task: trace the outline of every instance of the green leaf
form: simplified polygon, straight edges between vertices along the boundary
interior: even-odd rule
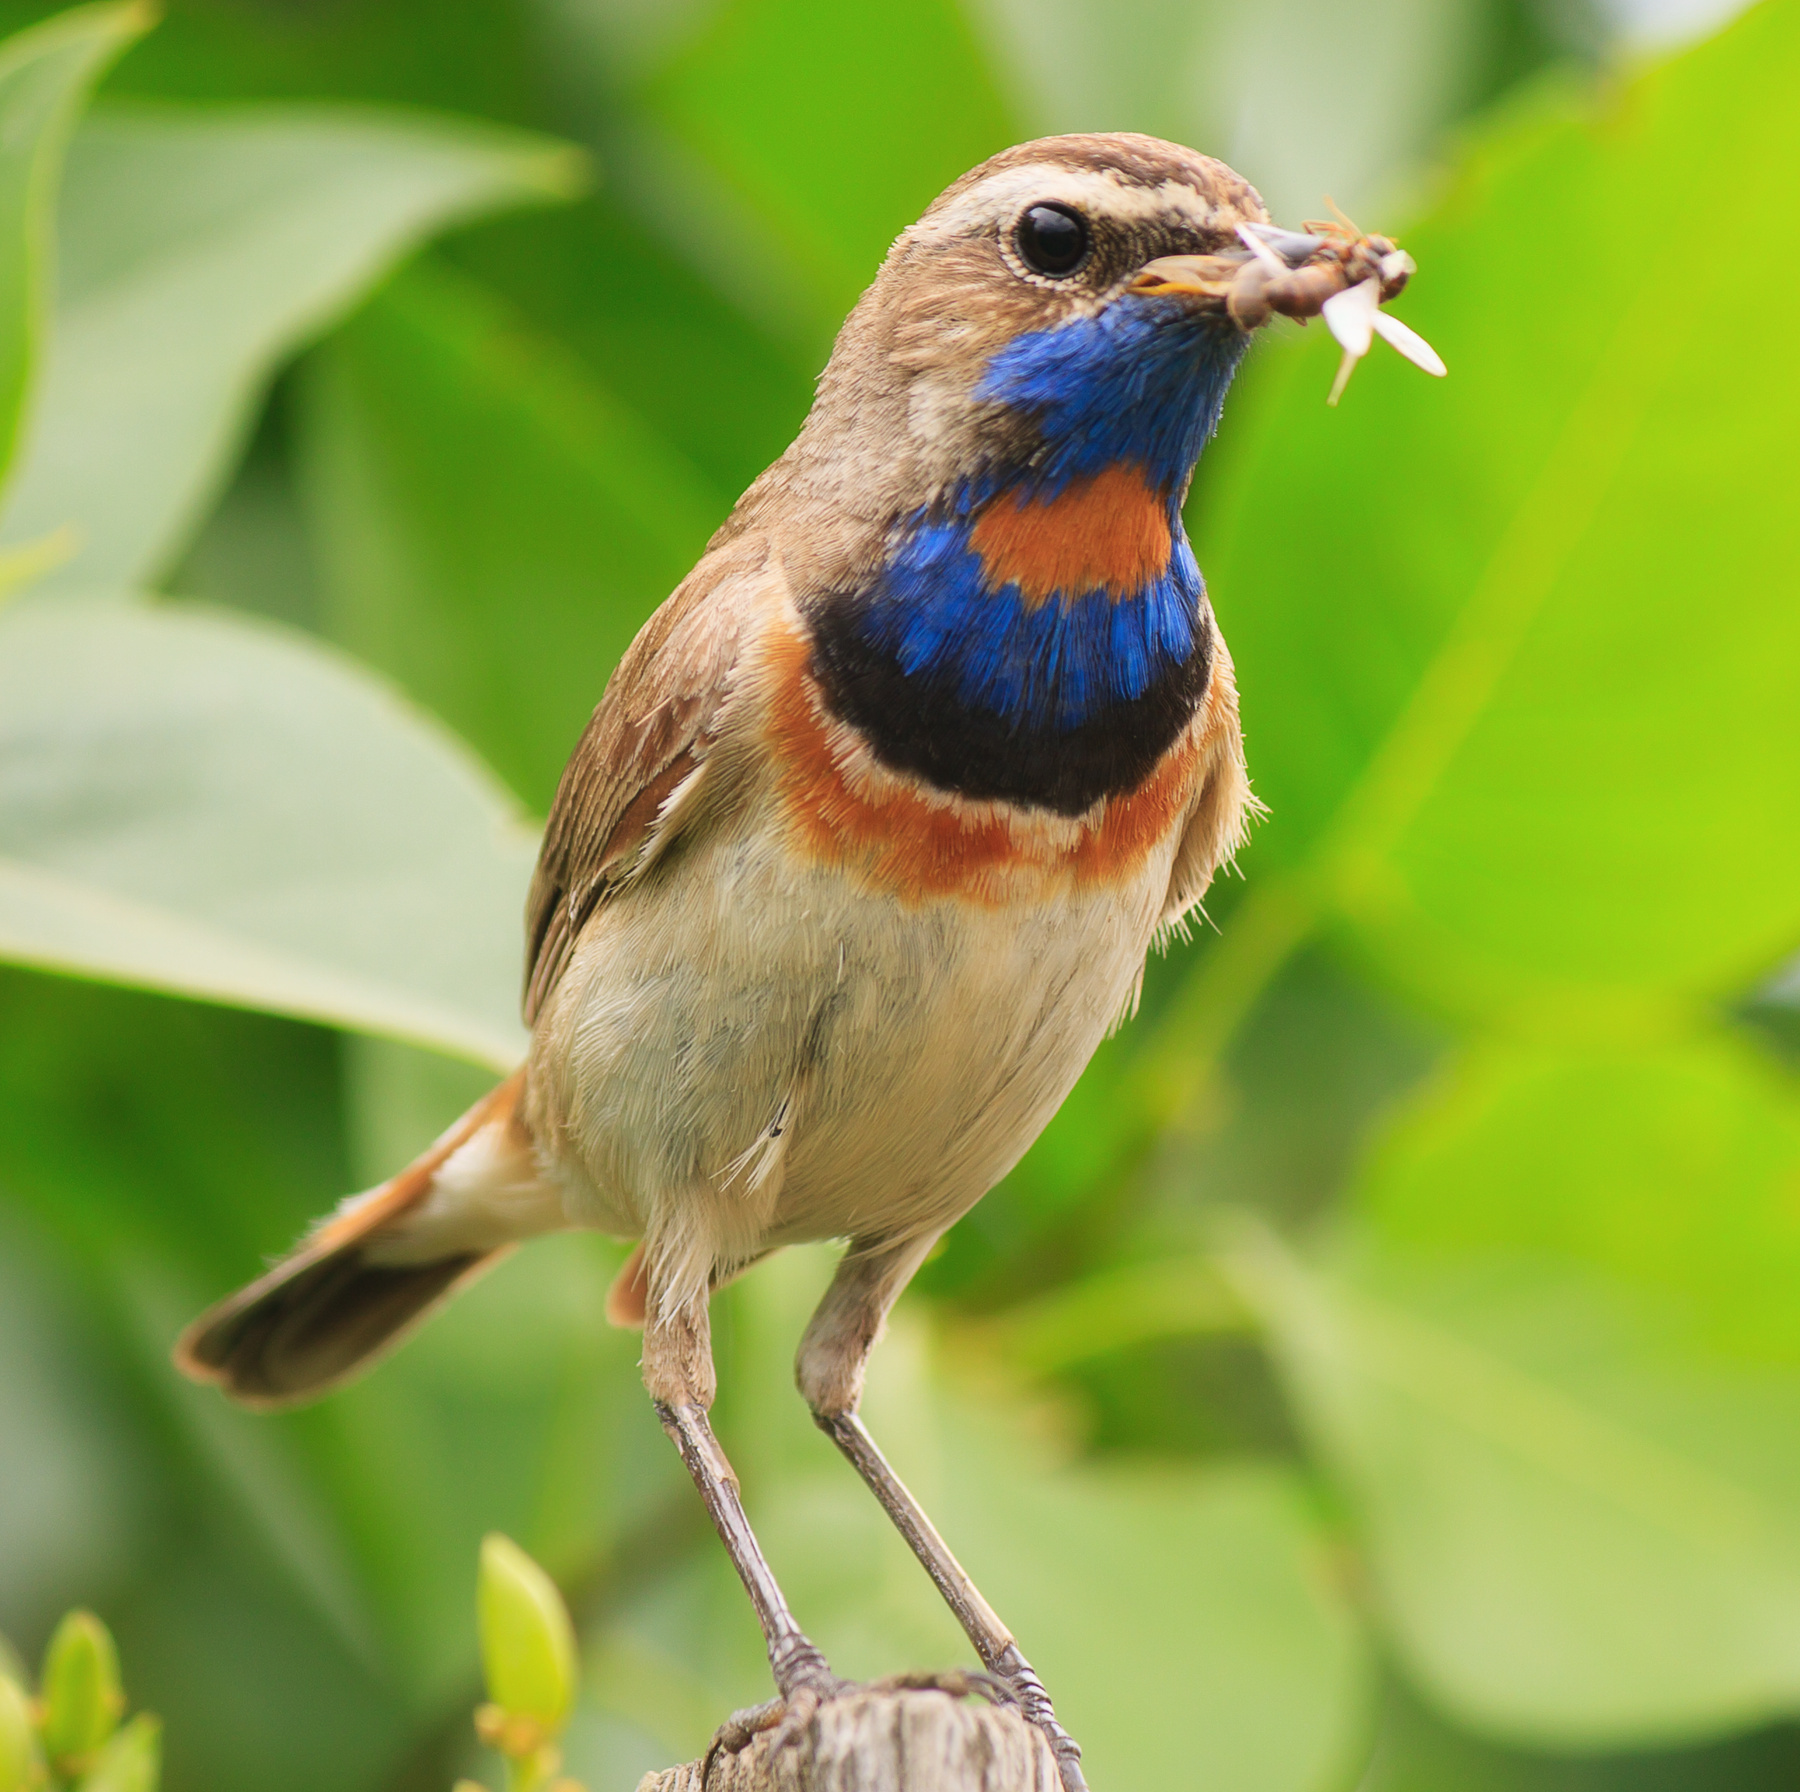
[[[569,1615],[553,1582],[511,1539],[491,1532],[481,1546],[478,1600],[483,1661],[490,1699],[510,1718],[529,1718],[539,1727],[539,1743],[555,1735],[566,1722],[579,1687],[575,1643]]]
[[[729,506],[660,434],[598,385],[573,356],[532,331],[477,283],[438,267],[419,266],[405,271],[306,363],[300,415],[301,486],[323,581],[327,631],[452,722],[531,803],[547,807],[560,773],[620,654],[651,611],[686,575]]]
[[[31,600],[0,612],[0,952],[25,963],[386,1033],[501,1066],[516,1062],[524,1041],[515,1019],[519,910],[534,848],[508,800],[455,743],[334,652],[273,625],[195,608],[112,600]]]
[[[1009,1439],[1000,1414],[976,1410],[948,1430],[940,1524],[1051,1690],[1061,1718],[1080,1741],[1095,1785],[1227,1785],[1248,1792],[1297,1792],[1342,1784],[1354,1774],[1361,1742],[1369,1675],[1361,1638],[1296,1478],[1284,1469],[1263,1466],[1072,1469],[1048,1475]]]
[[[26,410],[27,394],[39,355],[50,286],[51,236],[56,189],[66,144],[86,95],[109,61],[153,22],[149,6],[131,1],[77,8],[0,43],[0,303],[0,487],[12,462]]]
[[[142,1712],[114,1736],[79,1782],[79,1792],[156,1792],[160,1782],[161,1760],[161,1725],[157,1717]]]
[[[0,1486],[0,1610],[24,1629],[66,1609],[71,1588],[111,1586],[140,1535],[145,1508],[157,1501],[142,1479],[144,1460],[131,1419],[91,1370],[93,1303],[90,1286],[72,1287],[36,1228],[18,1212],[15,1169],[20,1152],[21,1091],[14,1085],[0,1104],[0,1434],[7,1439],[9,1470]],[[6,997],[19,975],[0,972],[0,1030],[9,1033],[28,1018]],[[19,1657],[0,1639],[0,1671],[28,1687],[32,1682]],[[33,1034],[31,1044],[54,1053],[55,1043]]]
[[[0,1670],[0,1792],[29,1792],[37,1762],[35,1733],[28,1697],[19,1682],[8,1673]]]
[[[342,1509],[298,1429],[311,1414],[272,1420],[243,1413],[172,1374],[167,1344],[205,1299],[240,1282],[351,1186],[338,1119],[338,1040],[319,1029],[264,1016],[10,970],[0,975],[0,1256],[2,1421],[33,1454],[29,1478],[8,1474],[0,1514],[0,1593],[15,1611],[42,1611],[59,1587],[129,1584],[116,1631],[135,1689],[164,1716],[188,1784],[268,1786],[274,1792],[357,1784],[368,1763],[391,1758],[418,1714],[397,1696],[378,1589],[349,1563]],[[471,1655],[464,1586],[450,1616],[466,1666]],[[444,1577],[465,1583],[480,1516]],[[229,1521],[194,1532],[194,1512],[229,1514]]]
[[[1480,1013],[1554,990],[1732,991],[1792,944],[1800,918],[1800,715],[1786,670],[1800,650],[1800,619],[1786,596],[1800,525],[1789,498],[1781,420],[1800,402],[1800,300],[1783,288],[1739,327],[1715,327],[1704,307],[1679,301],[1644,241],[1644,198],[1738,241],[1784,204],[1800,169],[1789,96],[1800,73],[1800,8],[1772,2],[1698,49],[1586,105],[1550,98],[1487,134],[1434,219],[1407,238],[1421,270],[1401,309],[1448,357],[1449,380],[1428,382],[1390,355],[1367,368],[1337,413],[1320,404],[1335,349],[1324,339],[1270,359],[1247,432],[1242,423],[1202,552],[1240,668],[1253,774],[1274,809],[1252,862],[1293,867],[1309,900],[1348,915],[1397,979]],[[1528,240],[1540,280],[1517,292],[1502,270],[1509,247]],[[1318,551],[1291,549],[1299,528]]]
[[[1354,1499],[1395,1647],[1418,1683],[1464,1720],[1517,1741],[1582,1748],[1690,1740],[1800,1709],[1800,1346],[1791,1293],[1800,1274],[1800,1102],[1735,1042],[1715,1040],[1661,1048],[1494,1049],[1475,1055],[1397,1128],[1367,1174],[1361,1222],[1315,1275],[1264,1239],[1230,1255],[1239,1288],[1269,1321],[1302,1416]]]
[[[468,1291],[379,1372],[291,1422],[353,1554],[358,1577],[380,1619],[387,1663],[415,1710],[450,1704],[461,1727],[474,1700],[476,1664],[469,1618],[468,1571],[484,1534],[499,1522],[530,1541],[534,1555],[575,1586],[592,1576],[645,1505],[672,1492],[687,1512],[692,1489],[654,1419],[635,1371],[638,1340],[605,1324],[602,1299],[622,1253],[589,1233],[544,1240]],[[491,1446],[471,1453],[469,1436],[488,1438]]]
[[[266,107],[209,110],[140,107],[110,110],[87,123],[71,149],[62,213],[63,274],[50,361],[19,470],[0,524],[0,541],[20,542],[72,523],[81,551],[50,581],[58,586],[153,583],[178,553],[213,496],[273,367],[298,343],[315,334],[411,246],[448,223],[499,207],[569,193],[577,169],[570,152],[543,140],[450,121],[400,120],[350,108]]]
[[[1030,131],[1140,130],[1224,155],[1254,183],[1279,222],[1318,214],[1327,193],[1352,211],[1392,190],[1449,120],[1480,97],[1479,65],[1497,49],[1490,8],[1478,0],[1394,0],[1377,7],[1346,8],[1325,0],[1214,0],[1204,7],[1176,0],[988,0],[973,12],[991,28],[993,68],[1010,89],[1021,89]],[[1353,93],[1356,104],[1330,104],[1328,96]]]
[[[43,1747],[53,1762],[84,1762],[113,1735],[125,1706],[116,1649],[107,1628],[90,1612],[77,1610],[64,1617],[48,1645],[41,1677]]]
[[[713,208],[724,199],[740,208],[748,252],[708,271],[731,286],[756,283],[756,250],[772,243],[818,309],[800,326],[827,339],[871,277],[897,232],[915,219],[945,185],[1019,136],[961,11],[947,0],[876,0],[849,8],[812,0],[732,0],[644,89],[645,109],[700,165]],[[705,258],[718,264],[716,237]]]
[[[537,327],[577,354],[608,391],[648,422],[707,476],[720,501],[732,499],[786,449],[810,405],[816,365],[787,353],[782,335],[772,338],[650,228],[669,224],[651,207],[647,218],[631,208],[615,185],[574,206],[507,216],[456,238],[445,253],[517,305]]]

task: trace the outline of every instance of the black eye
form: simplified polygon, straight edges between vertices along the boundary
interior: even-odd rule
[[[1057,204],[1038,204],[1029,209],[1019,223],[1015,235],[1018,251],[1025,264],[1035,272],[1051,276],[1062,276],[1075,271],[1087,257],[1090,247],[1090,233],[1085,220],[1076,212]]]

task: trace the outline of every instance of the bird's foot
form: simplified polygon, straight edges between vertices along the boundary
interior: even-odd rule
[[[777,1698],[733,1713],[717,1730],[702,1763],[702,1785],[717,1754],[738,1754],[762,1733],[774,1731],[769,1750],[775,1754],[798,1743],[823,1703],[853,1689],[852,1684],[836,1677],[823,1655],[810,1640],[797,1633],[771,1648],[771,1665],[778,1690]]]
[[[785,1701],[779,1698],[735,1711],[716,1730],[703,1759],[701,1783],[705,1784],[714,1760],[720,1753],[734,1755],[748,1747],[755,1737],[779,1723],[785,1712]]]
[[[1044,1734],[1056,1761],[1064,1792],[1089,1792],[1079,1764],[1082,1749],[1057,1720],[1051,1700],[1039,1677],[1014,1643],[1010,1644],[991,1664],[991,1679],[1004,1689],[1006,1701],[1016,1705],[1023,1716]]]

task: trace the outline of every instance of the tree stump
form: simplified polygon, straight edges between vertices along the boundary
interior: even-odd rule
[[[772,1756],[770,1734],[759,1735],[738,1755],[717,1754],[703,1783],[701,1761],[646,1775],[636,1792],[1062,1792],[1056,1762],[1042,1734],[1013,1709],[961,1701],[939,1691],[860,1691],[823,1704],[799,1742]]]

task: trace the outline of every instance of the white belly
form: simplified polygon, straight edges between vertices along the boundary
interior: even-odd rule
[[[681,1233],[684,1252],[726,1268],[773,1244],[844,1235],[872,1239],[935,1234],[1005,1175],[1052,1115],[1133,992],[1168,886],[1172,848],[1151,853],[1127,885],[1056,886],[1040,900],[991,909],[948,897],[906,905],[830,869],[795,860],[769,830],[750,826],[699,845],[660,875],[607,907],[585,931],[537,1035],[532,1064],[539,1141],[550,1150],[572,1223],[633,1235]]]

